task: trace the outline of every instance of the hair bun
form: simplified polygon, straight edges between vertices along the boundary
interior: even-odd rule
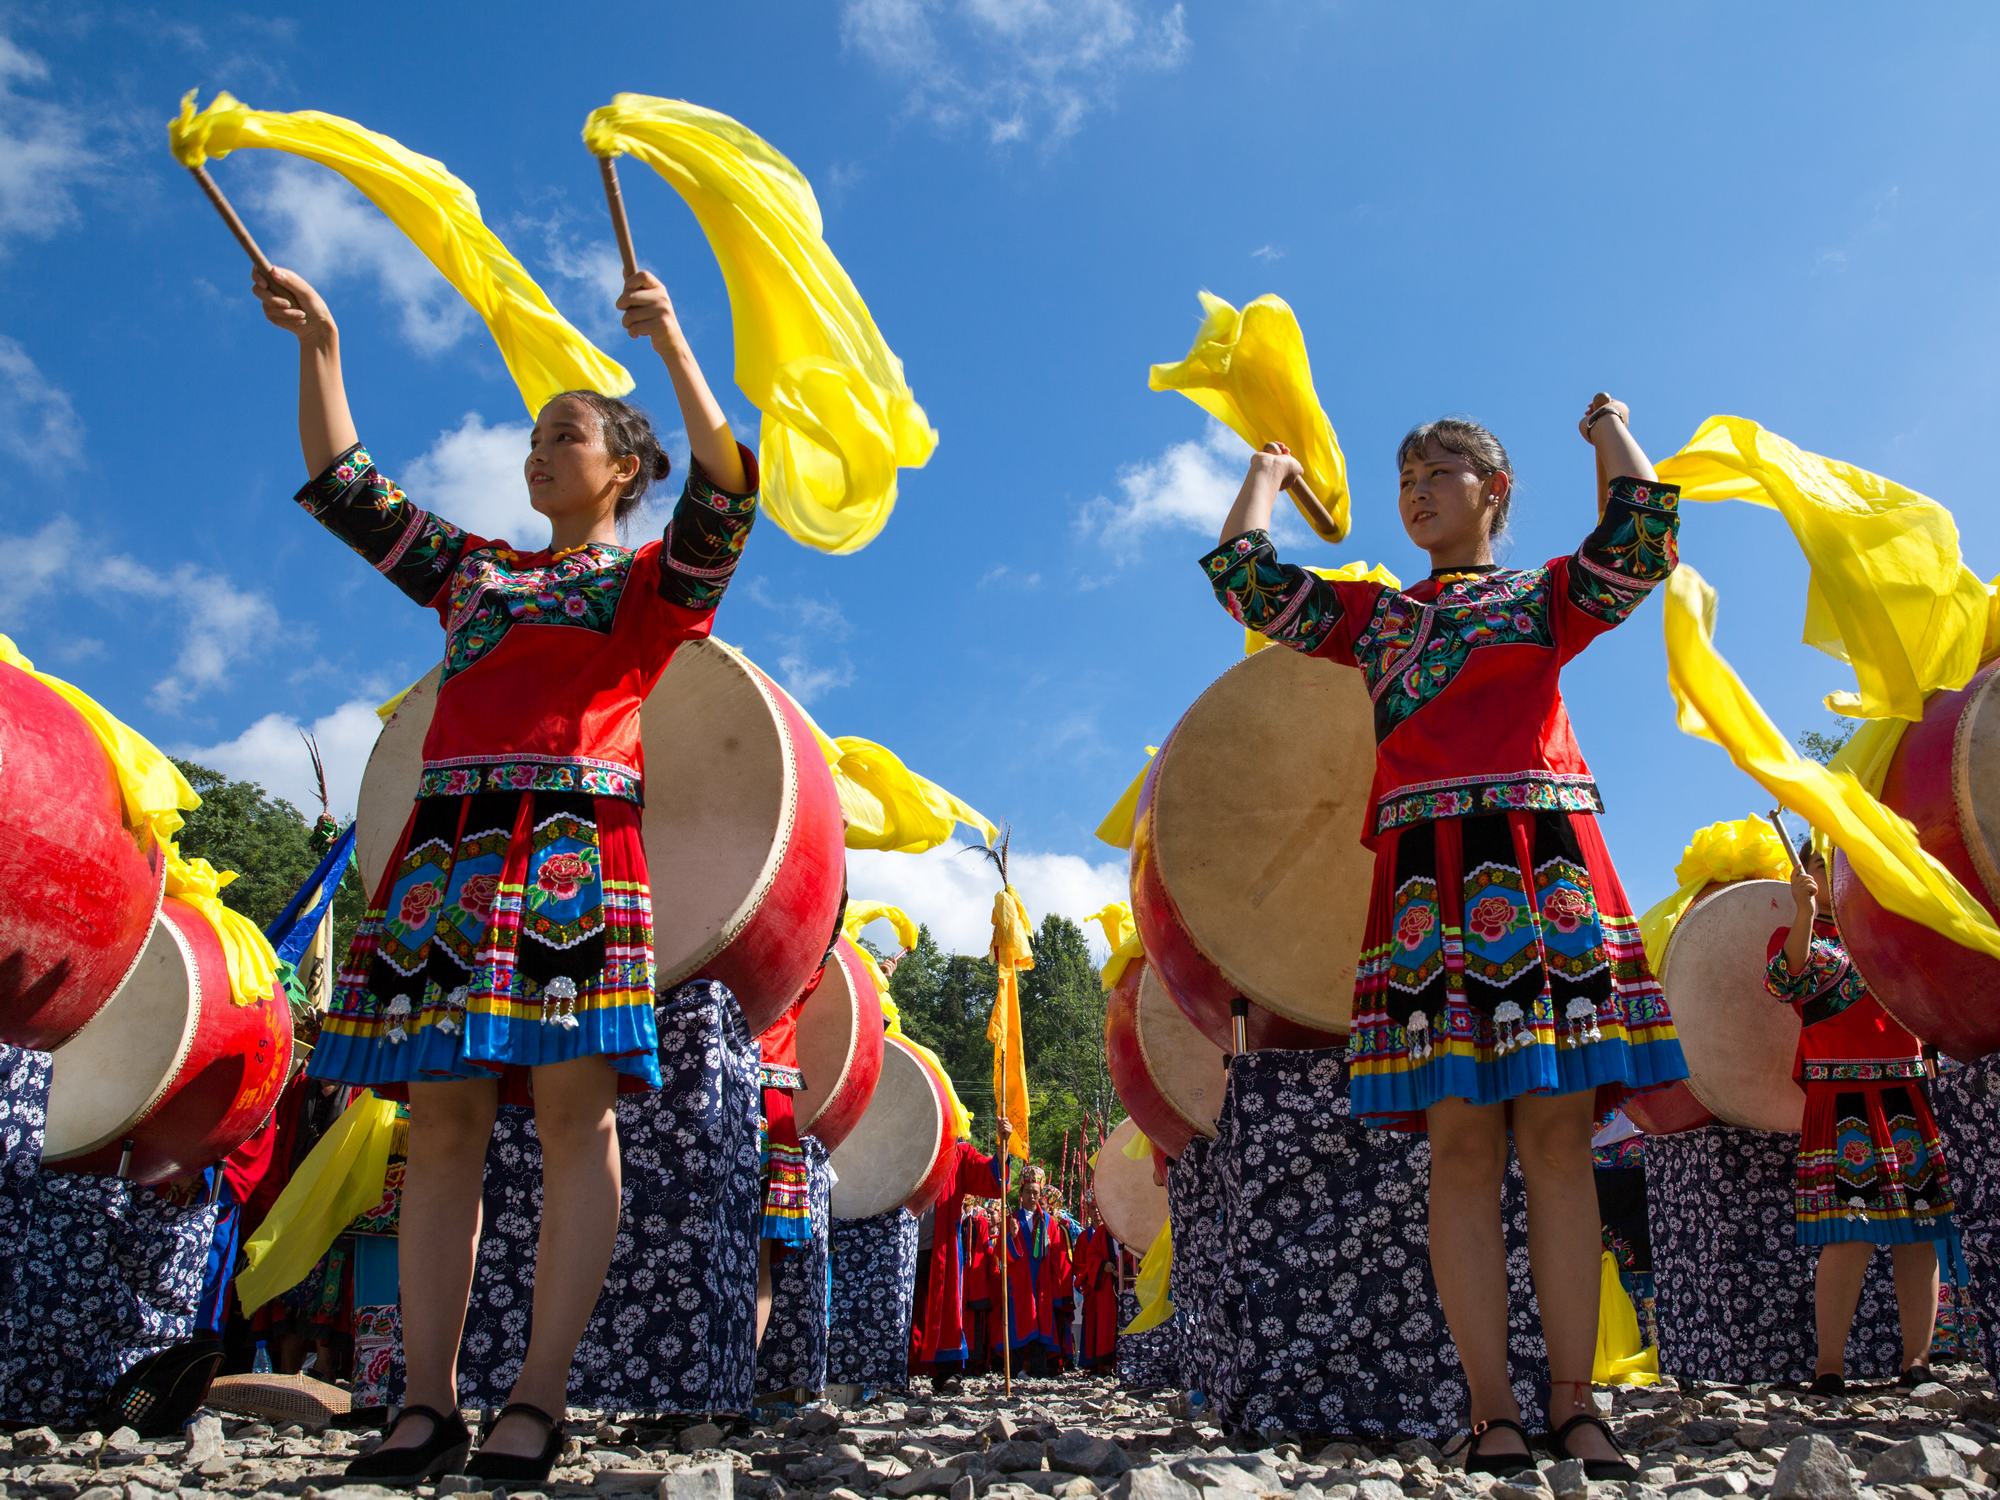
[[[650,478],[656,482],[667,478],[672,470],[671,458],[664,450],[656,449],[652,459]]]

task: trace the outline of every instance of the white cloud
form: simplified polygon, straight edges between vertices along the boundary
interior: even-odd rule
[[[35,464],[73,461],[81,455],[83,425],[67,392],[49,382],[18,340],[0,334],[0,450]]]
[[[546,542],[547,522],[533,508],[528,499],[523,467],[531,430],[527,423],[501,423],[489,427],[476,412],[467,412],[457,427],[443,430],[429,448],[405,465],[398,481],[414,502],[481,536],[532,549]]]
[[[0,34],[0,247],[12,235],[45,240],[79,219],[74,188],[102,158],[86,141],[76,114],[20,92],[21,86],[43,83],[49,75],[44,61]]]
[[[1252,258],[1267,262],[1271,262],[1283,259],[1287,252],[1283,248],[1265,243],[1251,252]]]
[[[939,945],[949,952],[977,955],[987,952],[992,940],[991,915],[998,877],[989,862],[963,844],[950,844],[920,855],[856,850],[848,855],[849,885],[854,900],[881,899],[903,907],[917,922],[928,926]],[[1074,855],[1016,849],[1010,855],[1010,878],[1037,927],[1047,914],[1060,914],[1082,925],[1088,916],[1110,902],[1128,899],[1129,889],[1126,865],[1117,859],[1094,863]],[[1092,924],[1085,928],[1099,963],[1109,955],[1099,926]],[[895,941],[885,924],[865,934],[891,947]]]
[[[774,670],[785,689],[802,704],[810,704],[830,692],[851,686],[857,677],[853,663],[845,651],[826,651],[851,638],[854,628],[837,601],[795,595],[779,596],[761,576],[751,579],[743,593],[758,607],[783,615],[792,632],[777,656]]]
[[[1240,439],[1219,424],[1210,424],[1201,439],[1175,443],[1158,457],[1123,468],[1118,475],[1118,498],[1097,497],[1083,507],[1076,525],[1113,550],[1121,551],[1155,531],[1216,532],[1241,486],[1248,454]]]
[[[319,747],[327,777],[330,811],[344,821],[355,812],[363,773],[381,726],[371,701],[354,698],[306,725],[289,715],[270,713],[258,719],[234,738],[211,745],[180,745],[173,752],[237,779],[255,782],[311,817],[318,812],[318,794],[302,733],[309,733]]]
[[[1155,0],[842,0],[843,42],[909,85],[909,110],[948,131],[977,125],[993,145],[1007,145],[1037,137],[1054,143],[1074,134],[1091,108],[1109,98],[1122,75],[1176,68],[1189,50],[1183,4],[1161,5]]]
[[[780,654],[776,664],[776,674],[788,692],[803,705],[810,705],[828,693],[851,686],[857,677],[852,662],[843,653],[837,661],[830,663],[818,663],[802,650],[791,650]]]
[[[77,569],[73,562],[86,551],[83,535],[73,519],[57,517],[32,534],[0,537],[0,551],[10,558],[10,586],[0,607],[0,625],[25,618],[36,597],[60,580],[93,597],[123,602],[146,601],[170,607],[152,611],[156,618],[179,621],[180,635],[172,669],[154,684],[148,699],[161,712],[180,713],[195,695],[226,686],[237,664],[261,653],[277,636],[280,616],[264,594],[238,587],[226,577],[186,562],[164,572],[123,553],[95,553],[88,568]]]
[[[252,195],[258,207],[279,223],[271,242],[273,259],[326,288],[359,278],[371,279],[396,311],[403,336],[420,354],[433,355],[452,347],[477,324],[469,306],[420,251],[352,186],[330,171],[283,157],[270,165],[265,183]]]

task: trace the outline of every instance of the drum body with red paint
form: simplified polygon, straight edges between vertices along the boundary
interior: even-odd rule
[[[732,989],[752,1034],[762,1034],[817,974],[839,913],[845,879],[844,828],[835,784],[809,726],[795,704],[746,658],[717,642],[702,639],[680,646],[640,712],[645,764],[643,830],[653,911],[656,984],[663,992],[693,978],[715,979]],[[361,787],[357,853],[372,892],[409,814],[419,781],[424,738],[436,704],[439,673],[433,671],[405,696],[379,736]]]
[[[1964,689],[1932,695],[1921,720],[1909,727],[1889,764],[1880,795],[1885,804],[1915,825],[1923,847],[1997,917],[1996,892],[2000,892],[2000,686],[2000,662],[1983,668]],[[1855,966],[1885,1008],[1920,1039],[1967,1063],[2000,1050],[2000,963],[1884,907],[1865,889],[1843,853],[1837,853],[1833,867],[1834,901],[1842,937]]]
[[[234,1004],[221,942],[207,919],[191,906],[169,897],[136,969],[116,997],[54,1055],[43,1164],[51,1169],[100,1174],[117,1172],[126,1141],[133,1151],[127,1177],[142,1184],[159,1184],[213,1165],[241,1145],[270,1117],[286,1081],[292,1054],[290,1010],[281,986],[253,1005]]]
[[[937,1196],[933,1178],[951,1140],[951,1119],[948,1098],[930,1069],[906,1043],[894,1037],[886,1038],[878,1086],[859,1122],[830,1159],[836,1177],[830,1206],[834,1218],[845,1220],[870,1218],[908,1205],[918,1213]]]
[[[853,1131],[872,1101],[882,1073],[885,1039],[881,997],[857,950],[842,936],[828,960],[826,975],[803,1004],[798,1021],[797,1056],[804,1083],[794,1099],[799,1134],[817,1137],[830,1151],[839,1147]]]
[[[0,664],[0,1043],[49,1051],[77,1032],[108,1003],[140,960],[162,900],[164,859],[156,843],[127,829],[120,787],[102,746],[75,708],[24,671]]]
[[[1347,1033],[1374,858],[1360,841],[1374,770],[1373,711],[1359,672],[1269,647],[1229,669],[1189,708],[1149,768],[1139,800],[1131,852],[1131,904],[1143,948],[1170,995],[1217,1046],[1231,1045],[1231,1002],[1249,1000],[1251,1047],[1327,1047]]]
[[[1222,1049],[1196,1026],[1174,1002],[1152,967],[1141,959],[1132,961],[1107,999],[1106,1039],[1108,1068],[1115,1089],[1135,1125],[1171,1158],[1177,1159],[1196,1136],[1213,1137],[1227,1081],[1226,1057]]]

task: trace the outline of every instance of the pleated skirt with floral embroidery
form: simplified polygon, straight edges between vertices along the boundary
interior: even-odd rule
[[[633,802],[575,793],[531,791],[419,799],[348,953],[310,1068],[311,1075],[371,1087],[394,1098],[407,1083],[500,1076],[510,1099],[524,1098],[527,1068],[592,1056],[608,1057],[629,1088],[661,1086],[654,1017],[652,919],[639,809]]]
[[[1956,1240],[1953,1194],[1942,1141],[1920,1081],[1841,1080],[1808,1078],[1798,1158],[1795,1205],[1797,1240],[1808,1245],[1857,1240],[1885,1244]]]
[[[1638,926],[1592,815],[1578,813],[1517,811],[1413,824],[1387,834],[1378,846],[1349,1044],[1351,1108],[1365,1123],[1402,1130],[1423,1130],[1425,1109],[1447,1097],[1491,1105],[1529,1094],[1559,1095],[1595,1090],[1599,1116],[1624,1098],[1686,1077],[1686,1064],[1659,984],[1647,965]]]

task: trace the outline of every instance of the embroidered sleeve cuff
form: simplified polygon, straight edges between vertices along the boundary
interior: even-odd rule
[[[1678,512],[1679,486],[1657,481],[1648,481],[1626,476],[1614,479],[1610,482],[1608,499],[1613,502],[1621,502],[1636,507],[1668,513]]]
[[[295,502],[316,516],[322,512],[373,467],[371,457],[363,445],[357,442],[332,460],[330,464],[295,494]]]
[[[1253,529],[1223,543],[1202,557],[1200,565],[1213,584],[1218,586],[1232,569],[1259,552],[1275,557],[1275,549],[1266,530]]]
[[[740,493],[729,491],[716,484],[698,460],[690,456],[690,472],[685,494],[721,515],[730,516],[749,515],[755,511],[760,483],[760,475],[755,455],[744,445],[738,442],[738,452],[747,480],[747,489]]]

